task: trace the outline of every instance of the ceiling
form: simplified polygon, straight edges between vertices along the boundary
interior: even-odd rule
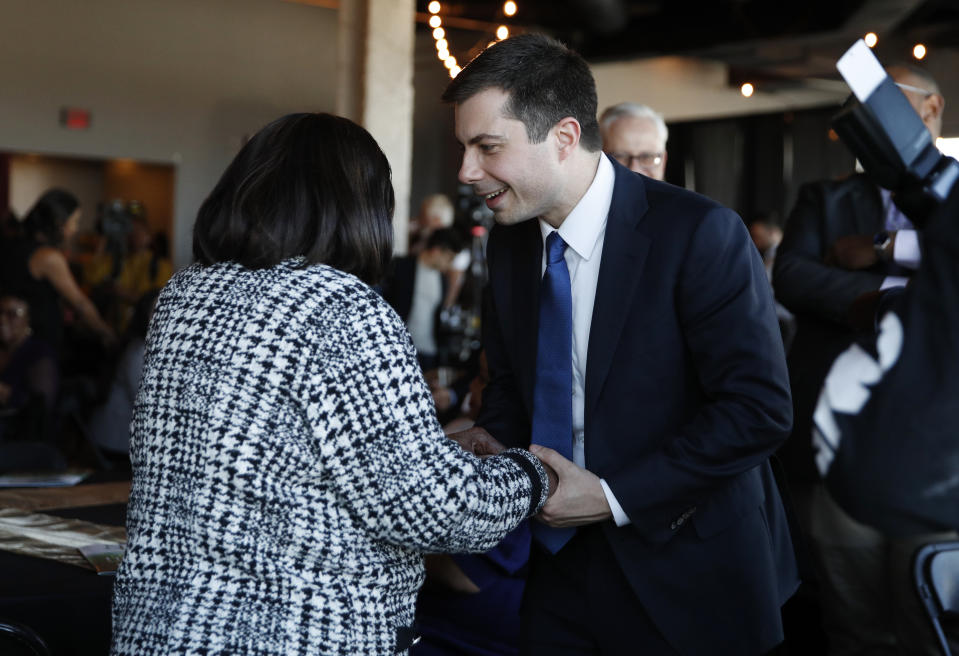
[[[887,61],[907,59],[914,43],[923,42],[932,54],[936,48],[959,48],[959,0],[516,0],[519,9],[513,18],[504,17],[502,0],[452,0],[441,3],[444,25],[472,43],[471,57],[487,44],[496,25],[506,22],[514,34],[523,31],[543,31],[558,37],[592,62],[633,59],[669,55],[686,55],[721,61],[729,66],[731,78],[741,77],[785,86],[838,79],[834,62],[857,39],[870,30],[878,34],[877,56]],[[427,0],[416,0],[421,21],[427,17]]]

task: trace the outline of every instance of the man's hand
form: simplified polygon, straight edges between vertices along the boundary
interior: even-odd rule
[[[558,484],[554,490],[551,479],[551,496],[537,517],[541,521],[553,527],[574,527],[593,523],[604,520],[612,516],[610,509],[599,478],[591,472],[578,466],[550,448],[532,444],[530,451],[540,459],[547,468],[552,468],[558,477]]]
[[[484,429],[477,427],[473,427],[468,429],[454,433],[449,434],[448,437],[454,440],[465,450],[477,456],[483,457],[491,455],[496,455],[505,450],[504,446],[494,438]]]
[[[839,267],[848,270],[860,270],[872,267],[880,260],[871,235],[847,235],[836,240],[825,259],[827,265]],[[892,255],[891,251],[892,245],[891,241],[888,255],[890,260]],[[894,233],[890,233],[890,237],[894,237]]]

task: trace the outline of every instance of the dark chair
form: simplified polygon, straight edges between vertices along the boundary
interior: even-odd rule
[[[42,638],[29,628],[21,624],[0,618],[0,654],[7,656],[52,656],[52,653]]]
[[[959,616],[959,540],[925,545],[917,551],[914,561],[914,584],[932,622],[945,656],[953,656],[943,628],[943,620],[956,620]]]

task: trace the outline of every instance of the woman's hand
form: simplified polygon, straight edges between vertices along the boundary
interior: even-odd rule
[[[484,429],[477,427],[473,427],[468,429],[450,434],[447,436],[457,442],[464,450],[481,457],[492,455],[496,455],[505,450],[504,446],[494,438]]]

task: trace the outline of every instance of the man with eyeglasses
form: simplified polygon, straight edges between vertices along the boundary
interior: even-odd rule
[[[664,180],[666,161],[666,143],[668,136],[668,130],[662,116],[648,106],[632,102],[623,102],[605,109],[600,118],[600,126],[604,152],[631,170],[658,180]]]
[[[829,638],[830,654],[937,653],[935,638],[911,584],[911,557],[920,543],[949,538],[945,535],[927,535],[905,540],[893,539],[850,518],[828,494],[815,469],[811,439],[814,408],[832,361],[860,337],[874,332],[875,301],[882,290],[905,285],[920,262],[919,240],[910,220],[893,204],[891,192],[876,186],[866,174],[855,174],[839,181],[819,181],[802,186],[786,227],[773,270],[773,282],[777,299],[797,317],[797,331],[788,359],[794,407],[794,431],[780,453],[819,575],[824,627]],[[926,71],[910,66],[891,66],[886,68],[934,138],[939,138],[945,101],[934,79]]]

